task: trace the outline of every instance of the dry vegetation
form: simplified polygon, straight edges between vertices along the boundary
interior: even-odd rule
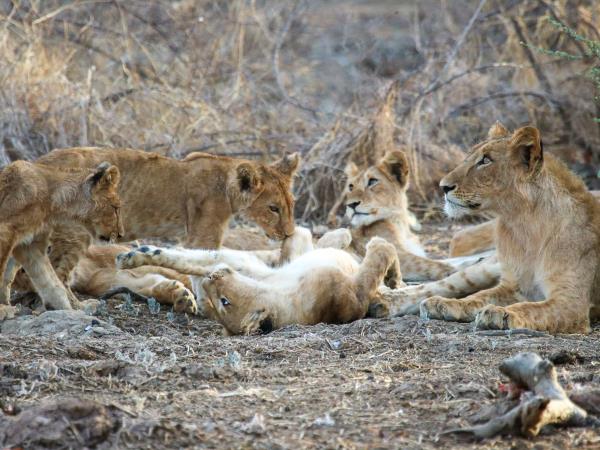
[[[296,185],[298,221],[322,225],[343,187],[346,160],[371,161],[395,144],[407,150],[414,169],[412,200],[427,210],[437,203],[435,183],[498,118],[511,127],[532,122],[543,130],[545,149],[560,154],[596,188],[600,141],[600,105],[594,101],[594,85],[585,72],[599,61],[589,56],[575,61],[533,50],[528,45],[583,54],[584,46],[548,24],[544,17],[555,17],[591,39],[600,39],[600,3],[595,0],[423,0],[419,1],[100,0],[94,1],[0,0],[0,164],[21,158],[32,159],[56,147],[87,145],[135,147],[179,157],[195,150],[268,159],[286,151],[301,151],[305,161]],[[481,336],[468,325],[405,318],[360,321],[341,326],[290,327],[267,336],[221,338],[217,324],[111,300],[95,324],[87,318],[64,325],[49,322],[50,329],[34,328],[28,336],[18,337],[3,328],[0,334],[0,445],[29,441],[27,448],[77,448],[98,444],[100,448],[248,447],[265,448],[335,447],[468,448],[600,448],[598,432],[592,429],[552,429],[533,440],[508,437],[479,442],[441,432],[488,419],[505,386],[497,368],[502,359],[520,351],[534,351],[559,361],[559,380],[570,391],[598,385],[600,327],[589,336]],[[447,250],[448,227],[425,226],[429,250]],[[87,399],[92,403],[58,403],[66,398]]]
[[[301,151],[306,161],[297,186],[299,218],[305,221],[323,221],[343,185],[343,166],[374,114],[381,108],[392,81],[396,80],[397,95],[390,107],[380,141],[385,145],[401,144],[408,152],[415,167],[414,201],[432,201],[436,179],[499,118],[512,127],[533,121],[544,131],[546,149],[562,154],[596,185],[596,171],[588,165],[599,160],[593,149],[600,147],[600,125],[592,120],[600,115],[592,81],[584,73],[597,61],[590,57],[574,61],[534,51],[521,43],[582,54],[586,47],[548,24],[545,17],[555,17],[592,39],[600,38],[600,5],[594,0],[522,0],[329,1],[183,0],[123,1],[5,0],[0,2],[2,54],[0,58],[1,95],[0,100],[0,161],[34,157],[55,147],[79,145],[131,146],[178,156],[197,150],[265,158],[287,151]]]

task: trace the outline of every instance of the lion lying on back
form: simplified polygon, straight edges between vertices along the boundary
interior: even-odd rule
[[[301,254],[288,263],[276,268],[270,267],[253,253],[225,249],[216,251],[156,248],[147,246],[118,256],[118,266],[125,269],[148,265],[159,266],[173,269],[180,273],[192,275],[195,292],[205,291],[207,298],[207,305],[212,311],[209,315],[217,319],[224,327],[228,334],[248,334],[257,331],[267,332],[291,324],[344,323],[363,318],[384,279],[393,287],[400,281],[400,269],[394,247],[382,239],[374,238],[367,244],[365,259],[359,264],[348,252],[333,248],[318,248],[303,254],[301,250],[312,246],[310,233],[306,230],[297,229],[295,234],[285,244],[289,246],[299,245],[291,254]]]
[[[473,212],[490,212],[497,218],[496,231],[497,252],[501,267],[501,282],[496,286],[459,300],[435,297],[421,303],[421,314],[425,317],[464,321],[475,321],[479,327],[502,329],[527,328],[555,333],[586,333],[590,331],[590,320],[600,319],[600,206],[579,178],[552,156],[544,154],[539,130],[533,127],[521,128],[512,133],[498,123],[491,129],[487,140],[476,146],[462,164],[445,177],[440,184],[446,195],[445,209],[449,216],[456,217]]]

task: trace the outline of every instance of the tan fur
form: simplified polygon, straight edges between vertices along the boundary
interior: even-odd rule
[[[456,233],[451,239],[449,253],[451,257],[456,257],[472,255],[494,249],[495,247],[495,236],[496,220],[492,220],[476,225],[468,227]],[[600,199],[600,191],[593,191],[589,191],[596,199]]]
[[[466,321],[475,320],[480,328],[528,328],[556,333],[585,333],[590,331],[590,320],[600,319],[600,206],[586,188],[582,181],[551,155],[544,155],[539,131],[533,127],[523,127],[511,134],[507,131],[494,135],[475,147],[465,161],[443,179],[440,184],[446,192],[446,210],[451,217],[478,211],[490,213],[497,218],[497,251],[502,270],[502,278],[498,286],[477,293],[460,300],[433,297],[421,303],[421,314],[426,317]]]
[[[451,257],[467,256],[487,251],[495,248],[495,232],[496,222],[492,220],[468,227],[454,234],[450,242],[449,253]]]
[[[131,248],[120,245],[111,245],[99,246],[93,245],[83,252],[84,256],[80,258],[74,270],[70,287],[81,294],[98,297],[112,291],[124,288],[140,296],[155,298],[160,304],[173,305],[175,311],[193,314],[200,312],[207,316],[213,310],[199,309],[194,297],[190,277],[186,274],[167,268],[154,265],[145,265],[128,269],[118,269],[114,261],[119,254],[128,254]],[[250,253],[261,262],[271,266],[277,266],[289,261],[303,253],[313,250],[312,236],[308,230],[300,228],[296,230],[292,238],[283,241],[281,250],[254,250]],[[242,229],[234,229],[227,232],[225,244],[243,244],[244,240],[250,248],[261,248],[270,246],[254,231]],[[351,240],[350,233],[345,229],[339,229],[327,233],[315,243],[318,249],[331,247],[342,249],[347,248]],[[188,267],[181,270],[190,273]]]
[[[480,262],[456,272],[443,279],[422,284],[393,289],[382,288],[380,301],[374,304],[370,312],[373,317],[401,316],[407,314],[419,314],[420,302],[434,296],[438,296],[455,299],[463,297],[492,287],[498,283],[501,273],[501,267],[495,255],[485,258]]]
[[[155,266],[145,266],[132,269],[117,269],[115,262],[117,255],[131,251],[129,247],[118,245],[97,246],[93,245],[86,250],[84,255],[78,262],[73,273],[71,287],[79,293],[96,297],[100,296],[115,288],[125,287],[137,294],[147,297],[154,297],[159,303],[173,306],[175,312],[197,313],[197,307],[192,290],[192,285],[189,276],[181,274],[171,269]]]
[[[40,158],[39,162],[57,167],[91,167],[102,161],[108,161],[121,169],[122,179],[119,189],[124,205],[122,213],[126,233],[122,240],[128,241],[140,238],[184,238],[187,246],[205,248],[219,248],[229,220],[233,214],[239,213],[260,226],[271,239],[282,240],[294,231],[293,212],[294,200],[290,192],[293,175],[300,161],[296,153],[269,166],[254,161],[215,156],[202,153],[192,153],[182,161],[138,150],[95,148],[73,148],[53,151]],[[54,230],[50,258],[58,269],[61,279],[66,283],[82,252],[89,245],[84,231],[75,227],[60,226]]]
[[[119,267],[128,268],[149,264],[158,265],[193,275],[206,294],[214,317],[223,325],[229,334],[248,334],[259,330],[268,331],[291,324],[344,323],[364,317],[371,302],[378,297],[378,288],[386,276],[392,288],[398,283],[401,275],[395,249],[382,239],[374,238],[367,246],[366,257],[360,265],[347,253],[336,249],[316,249],[298,256],[299,251],[290,251],[298,257],[282,267],[272,268],[260,262],[253,253],[228,250],[206,251],[202,250],[164,249],[147,247],[120,255],[117,259]],[[304,249],[306,241],[304,237],[297,242]],[[297,231],[291,239],[303,234]]]
[[[394,151],[386,154],[377,164],[360,171],[352,163],[347,167],[348,183],[344,194],[346,201],[346,216],[350,219],[352,235],[352,249],[362,256],[365,254],[366,243],[373,237],[380,236],[395,246],[405,279],[416,281],[441,279],[455,271],[451,264],[427,258],[420,246],[418,237],[411,232],[410,226],[412,219],[408,207],[406,192],[408,188],[409,166],[404,152]],[[415,254],[415,250],[420,250],[422,255]]]
[[[76,224],[94,236],[108,240],[121,237],[124,233],[120,215],[120,201],[117,191],[120,176],[118,168],[102,162],[95,170],[63,169],[18,160],[4,168],[0,174],[0,273],[4,274],[0,302],[5,304],[9,302],[11,278],[18,266],[12,262],[8,266],[9,256],[13,255],[17,263],[23,266],[44,304],[55,309],[71,309],[69,295],[53,270],[46,252],[52,227],[57,224]]]

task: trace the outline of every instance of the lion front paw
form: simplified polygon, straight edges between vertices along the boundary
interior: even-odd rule
[[[198,314],[198,306],[195,298],[192,292],[188,289],[179,281],[174,280],[172,281],[168,281],[157,287],[156,297],[163,301],[166,303],[173,305],[173,310],[178,313],[186,313],[195,315]]]
[[[471,321],[472,318],[468,311],[466,311],[464,302],[460,300],[443,298],[439,296],[434,296],[422,301],[420,305],[420,317],[425,320],[428,319],[436,319],[450,321]]]
[[[316,246],[318,248],[326,248],[347,249],[350,245],[352,241],[352,236],[349,230],[345,228],[341,228],[333,230],[327,232],[317,241]]]
[[[134,268],[140,266],[153,264],[155,258],[160,255],[162,251],[160,248],[152,246],[143,246],[128,252],[117,255],[116,260],[116,264],[117,268],[122,269]]]
[[[507,308],[494,305],[488,305],[480,310],[477,315],[475,321],[477,329],[497,329],[502,330],[507,329],[526,328],[521,322],[514,312],[509,311]]]

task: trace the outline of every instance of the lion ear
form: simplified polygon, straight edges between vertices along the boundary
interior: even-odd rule
[[[358,167],[354,162],[350,161],[351,162],[348,162],[344,170],[345,173],[348,178],[352,178],[356,176],[359,172],[359,168]]]
[[[111,188],[116,189],[120,180],[120,174],[119,169],[115,166],[110,165],[108,162],[103,162],[96,168],[92,174],[88,176],[86,180],[93,189],[109,189]]]
[[[511,152],[519,161],[528,173],[534,173],[540,170],[543,164],[543,146],[540,133],[538,129],[530,126],[526,126],[518,129],[513,134],[509,146]]]
[[[509,130],[503,125],[498,121],[496,121],[490,128],[488,132],[488,139],[499,139],[504,137],[508,137],[510,134]]]
[[[299,165],[300,159],[300,154],[296,152],[289,155],[286,155],[281,159],[273,163],[271,166],[278,171],[283,174],[290,177],[297,171]]]
[[[409,174],[409,165],[408,160],[404,152],[399,150],[387,152],[380,162],[380,167],[392,177],[403,187],[407,185]]]
[[[237,176],[237,180],[238,186],[241,192],[245,193],[252,192],[258,189],[262,182],[258,173],[254,167],[250,163],[244,162],[238,165],[236,170]]]

